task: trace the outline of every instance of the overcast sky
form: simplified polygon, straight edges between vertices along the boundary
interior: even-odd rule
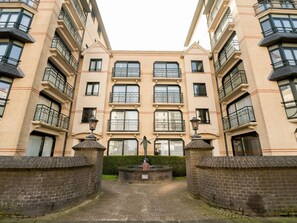
[[[98,5],[112,49],[115,50],[184,50],[183,46],[198,2],[198,0],[97,0]]]

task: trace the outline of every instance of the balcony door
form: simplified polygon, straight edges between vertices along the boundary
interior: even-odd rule
[[[182,115],[181,111],[156,111],[155,114],[155,131],[183,131],[183,124]]]
[[[139,101],[139,86],[135,85],[115,85],[113,88],[113,93],[112,102],[115,103],[138,103]]]
[[[179,86],[175,86],[159,85],[154,87],[155,99],[154,103],[181,103],[180,87]]]
[[[138,131],[138,112],[136,111],[126,111],[120,110],[122,111],[113,111],[111,112],[111,116],[110,131]]]

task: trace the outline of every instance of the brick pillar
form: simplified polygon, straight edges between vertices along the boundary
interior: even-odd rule
[[[196,167],[197,162],[199,158],[208,156],[212,156],[212,151],[214,147],[205,142],[201,139],[196,139],[194,138],[190,143],[186,145],[185,149],[186,165],[187,185],[187,189],[191,194],[194,198],[199,198],[199,194],[198,175],[198,171]]]
[[[83,156],[87,157],[90,162],[93,166],[91,170],[89,178],[89,182],[88,195],[90,195],[98,192],[98,191],[101,186],[101,182],[103,166],[103,158],[104,152],[106,148],[99,143],[93,139],[88,138],[84,141],[74,146],[73,148],[75,152],[74,156]]]

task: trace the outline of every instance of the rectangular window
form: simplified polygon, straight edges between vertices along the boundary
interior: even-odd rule
[[[12,83],[12,79],[4,77],[0,77],[0,117],[3,117],[4,112],[6,104],[8,100],[8,96],[11,88]]]
[[[191,61],[192,72],[204,72],[203,63],[202,61]]]
[[[124,131],[133,132],[138,131],[139,127],[138,115],[138,111],[136,110],[113,110],[111,113],[111,117],[109,121],[109,131]]]
[[[96,108],[83,108],[82,120],[80,121],[83,123],[88,123],[90,118],[92,117],[96,117]]]
[[[196,109],[196,115],[199,119],[200,117],[200,124],[210,124],[210,122],[209,109]]]
[[[99,93],[99,82],[87,82],[86,91],[85,95],[90,96],[94,95],[98,95]]]
[[[139,86],[137,85],[114,85],[113,88],[110,99],[111,104],[112,103],[139,103]]]
[[[114,140],[110,140],[108,144],[108,155],[137,155],[138,153],[138,144],[137,140],[133,139],[116,139]]]
[[[53,156],[54,151],[55,139],[53,136],[45,135],[39,135],[31,134],[29,138],[29,142],[26,154],[28,156],[47,156],[45,157]]]
[[[206,88],[206,84],[204,83],[195,83],[193,84],[194,90],[194,96],[207,96]]]
[[[154,77],[163,78],[180,78],[181,76],[180,67],[179,69],[179,64],[176,62],[155,62],[154,65]]]
[[[176,85],[155,85],[154,88],[154,103],[182,103],[183,101],[182,95],[180,91],[180,86]]]
[[[140,64],[138,61],[132,62],[134,61],[119,61],[115,63],[113,71],[113,77],[140,77]]]
[[[169,156],[183,156],[184,154],[183,145],[184,147],[184,141],[180,139],[159,139],[155,141],[154,151],[154,155]]]
[[[162,111],[160,110],[155,112],[154,129],[154,131],[159,131],[178,132],[183,132],[184,130],[184,121],[182,118],[182,112],[178,110],[179,111],[168,111],[166,110]]]
[[[101,71],[102,63],[102,59],[91,59],[90,62],[89,71]]]

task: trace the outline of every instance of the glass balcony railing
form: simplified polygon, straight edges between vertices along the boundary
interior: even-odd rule
[[[73,99],[74,90],[72,86],[66,82],[64,78],[55,70],[53,68],[47,67],[45,70],[43,78],[43,81],[46,81],[56,89],[58,90],[68,97],[72,99]]]
[[[297,1],[293,0],[280,1],[276,0],[259,0],[258,3],[254,4],[254,10],[256,15],[257,15],[269,9],[297,9]]]
[[[0,0],[0,3],[21,3],[25,4],[30,7],[36,10],[37,10],[39,3],[39,1],[37,0]]]
[[[135,78],[139,78],[140,76],[140,68],[138,67],[114,67],[112,71],[112,77],[120,77]]]
[[[85,26],[87,18],[86,14],[83,11],[81,7],[80,9],[80,6],[78,5],[80,5],[78,0],[71,0],[72,5],[74,6],[75,10],[77,13],[77,14],[79,17],[83,25]]]
[[[153,102],[156,103],[183,103],[183,94],[178,92],[167,92],[169,93],[163,92],[155,92]]]
[[[215,63],[214,65],[215,69],[215,72],[218,72],[227,62],[235,52],[240,50],[239,47],[239,42],[237,40],[233,40],[224,48],[222,52],[220,52],[220,55],[218,59]]]
[[[297,118],[297,101],[295,100],[291,101],[283,102],[283,103],[286,113],[288,119],[292,119]]]
[[[29,27],[24,25],[17,22],[0,22],[0,28],[14,28],[22,31],[28,33],[29,29],[30,29]]]
[[[155,120],[154,125],[154,131],[157,132],[184,132],[185,130],[185,121],[183,120],[177,119],[179,120],[175,120],[161,121]]]
[[[154,72],[154,78],[181,78],[181,69],[179,68],[154,68],[153,74]]]
[[[20,61],[21,60],[17,60],[17,59],[5,56],[1,56],[0,54],[0,62],[5,63],[3,64],[7,64],[17,67],[19,65]]]
[[[34,118],[34,121],[40,121],[47,124],[64,129],[68,129],[69,125],[69,117],[60,113],[57,111],[47,106],[42,104],[38,104],[36,107]]]
[[[269,36],[276,33],[292,33],[297,34],[297,29],[292,27],[273,27],[272,29],[264,30],[266,31],[262,32],[262,35],[265,37]]]
[[[297,60],[291,59],[283,59],[283,60],[272,63],[273,68],[276,69],[282,67],[292,66],[296,66],[297,64]]]
[[[52,42],[51,47],[57,49],[57,50],[62,56],[67,63],[76,71],[78,70],[78,62],[74,56],[73,56],[69,50],[63,43],[59,38],[55,37]]]
[[[232,17],[231,13],[230,13],[225,16],[224,17],[221,22],[220,24],[216,30],[214,35],[211,41],[211,45],[213,49],[214,48],[216,44],[224,32],[226,28],[228,25],[229,24],[234,22],[233,18]]]
[[[137,92],[117,92],[113,93],[110,93],[110,103],[138,103],[140,102],[139,97],[139,93]]]
[[[138,132],[139,128],[139,120],[137,119],[110,119],[112,120],[108,120],[108,131],[113,132]]]
[[[210,27],[213,21],[222,5],[223,1],[224,0],[217,0],[214,7],[213,8],[208,17],[207,20],[208,27]]]
[[[223,126],[224,130],[228,130],[234,128],[236,128],[249,123],[251,122],[255,122],[255,117],[254,113],[253,108],[252,106],[246,106],[231,114],[230,115],[223,118]]]
[[[219,97],[220,101],[222,99],[233,92],[239,86],[243,84],[247,84],[247,82],[246,75],[244,70],[238,70],[231,78],[231,79],[226,82],[225,82],[223,86],[219,88],[218,93],[219,91]]]
[[[73,23],[69,15],[62,9],[60,12],[59,16],[59,20],[63,20],[67,28],[71,34],[71,35],[75,40],[77,44],[81,47],[82,41],[82,39],[77,30],[73,24]]]

